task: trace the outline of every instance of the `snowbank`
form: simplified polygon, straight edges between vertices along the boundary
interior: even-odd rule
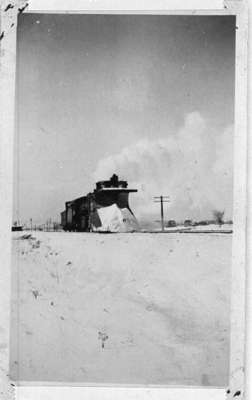
[[[226,386],[228,382],[229,344],[229,311],[231,252],[231,235],[210,234],[184,235],[174,233],[166,234],[144,234],[138,233],[106,235],[91,233],[59,233],[33,232],[31,238],[18,240],[24,233],[14,232],[13,237],[13,305],[11,334],[11,377],[26,381],[45,381],[128,384],[201,385]]]

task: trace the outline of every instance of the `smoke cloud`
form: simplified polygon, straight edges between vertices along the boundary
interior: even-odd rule
[[[94,173],[94,180],[100,180],[107,179],[114,173],[118,174],[120,178],[128,181],[130,187],[138,189],[137,193],[130,196],[130,204],[136,216],[141,220],[147,220],[158,219],[160,211],[159,205],[153,202],[153,196],[165,195],[170,197],[170,202],[165,204],[165,218],[179,220],[188,219],[201,219],[212,218],[213,210],[220,209],[225,212],[225,218],[232,218],[233,150],[233,127],[229,126],[222,132],[218,132],[214,135],[208,128],[208,124],[198,111],[185,115],[184,125],[175,133],[168,133],[166,138],[160,138],[155,140],[143,139],[132,145],[123,148],[119,153],[100,160]]]

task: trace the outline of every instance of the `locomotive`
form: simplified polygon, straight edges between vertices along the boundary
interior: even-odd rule
[[[119,180],[118,176],[115,174],[108,180],[97,182],[94,191],[86,195],[65,203],[65,210],[61,214],[61,223],[63,230],[67,231],[86,232],[96,231],[102,228],[103,223],[102,219],[103,209],[110,207],[114,210],[116,209],[123,216],[121,217],[126,230],[133,230],[132,226],[136,226],[137,222],[133,213],[129,206],[128,200],[130,192],[137,192],[137,189],[128,189],[128,182],[123,180]]]

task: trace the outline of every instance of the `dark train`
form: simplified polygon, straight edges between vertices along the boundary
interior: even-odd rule
[[[69,201],[65,203],[65,209],[61,214],[61,222],[62,228],[66,231],[89,232],[99,229],[102,225],[99,209],[115,205],[125,214],[125,209],[132,218],[128,218],[131,222],[135,219],[134,215],[129,206],[128,199],[130,192],[137,192],[137,189],[128,189],[128,185],[127,181],[119,180],[117,175],[114,174],[109,180],[97,182],[95,190],[91,193],[89,193],[85,196]]]

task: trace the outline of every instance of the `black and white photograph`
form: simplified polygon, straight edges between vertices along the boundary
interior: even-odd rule
[[[232,244],[234,232],[234,146],[235,122],[236,15],[81,14],[20,12],[17,19],[14,158],[11,253],[10,379],[18,383],[63,383],[87,385],[228,387],[230,375]]]

